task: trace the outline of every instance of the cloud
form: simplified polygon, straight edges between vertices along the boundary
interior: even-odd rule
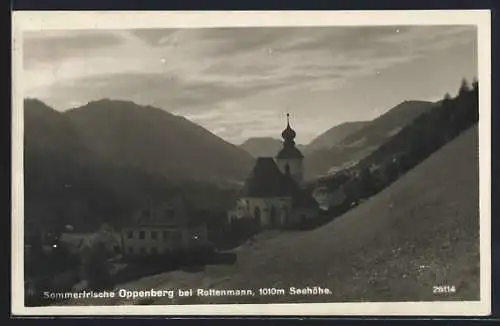
[[[222,105],[209,110],[201,111],[195,111],[191,113],[182,113],[186,118],[203,126],[215,134],[233,143],[238,144],[249,138],[256,137],[269,137],[281,139],[281,133],[286,126],[286,110],[268,110],[267,107],[258,107],[251,108],[237,101],[233,102],[228,102]],[[296,141],[299,143],[306,143],[316,136],[318,132],[323,132],[332,126],[330,120],[324,117],[320,117],[302,112],[298,114],[292,114],[291,119],[291,125],[298,133]]]
[[[369,94],[371,88],[367,81],[378,73],[397,67],[410,67],[422,58],[437,58],[438,54],[459,47],[475,49],[476,29],[472,26],[353,26],[349,27],[301,27],[178,29],[151,29],[96,31],[40,31],[27,34],[25,40],[25,85],[27,96],[38,97],[61,111],[70,107],[72,103],[83,103],[100,98],[117,98],[157,106],[189,117],[225,138],[239,142],[250,134],[273,134],[275,128],[280,128],[283,111],[288,109],[299,113],[306,104],[312,117],[303,116],[301,122],[308,137],[329,126],[318,116],[332,105],[327,101],[351,103],[343,97],[358,96],[351,93],[341,94],[346,85],[363,85],[357,92]],[[392,83],[399,83],[403,75],[392,73],[393,79],[376,79],[390,89]],[[335,114],[343,116],[337,120],[349,119],[348,107],[338,109]],[[398,102],[396,93],[386,103]],[[426,63],[420,69],[431,69],[431,64]],[[428,95],[415,93],[415,98]],[[342,98],[332,98],[333,93]]]
[[[57,81],[52,87],[54,91],[44,95],[51,98],[52,104],[61,109],[71,108],[65,104],[76,100],[82,102],[88,101],[93,98],[108,98],[129,100],[140,104],[157,106],[166,110],[178,112],[214,107],[223,100],[225,102],[255,94],[266,87],[266,85],[252,85],[252,87],[238,85],[197,82],[178,78],[163,73],[122,73],[111,75],[107,74],[78,78],[79,79]]]
[[[84,57],[90,52],[104,48],[109,48],[120,44],[124,41],[119,37],[111,33],[100,31],[92,31],[79,31],[63,32],[59,31],[27,32],[24,33],[24,45],[23,49],[24,57],[24,66],[28,69],[39,63],[56,62],[69,58],[76,57]]]

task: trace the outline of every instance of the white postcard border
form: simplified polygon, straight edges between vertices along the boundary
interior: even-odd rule
[[[13,43],[12,52],[13,62],[12,151],[12,314],[19,316],[44,316],[67,315],[77,316],[106,315],[331,315],[357,315],[470,316],[489,315],[491,308],[491,18],[489,10],[441,10],[421,11],[308,11],[202,12],[112,12],[19,11],[13,12]],[[480,84],[479,99],[480,202],[480,301],[466,302],[403,302],[267,304],[182,305],[162,306],[98,306],[24,307],[24,269],[23,222],[24,210],[23,183],[23,99],[22,32],[33,30],[119,29],[132,28],[177,28],[279,26],[335,26],[412,25],[476,25],[478,34],[478,80]]]

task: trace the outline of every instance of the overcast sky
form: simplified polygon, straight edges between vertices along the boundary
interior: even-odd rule
[[[297,142],[306,143],[327,129],[342,122],[372,119],[405,100],[438,100],[447,92],[454,96],[463,77],[470,79],[477,76],[476,39],[476,28],[471,26],[388,26],[382,27],[332,27],[192,29],[120,30],[106,31],[46,31],[25,33],[24,54],[24,72],[25,96],[39,98],[54,108],[62,111],[102,98],[131,100],[139,104],[152,105],[183,116],[197,123],[230,142],[238,144],[251,137],[269,136],[279,138],[285,123],[285,112],[291,112],[291,124],[297,132]]]

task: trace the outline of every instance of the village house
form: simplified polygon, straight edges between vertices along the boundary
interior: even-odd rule
[[[323,186],[316,188],[313,192],[313,196],[319,204],[322,210],[327,211],[331,207],[340,206],[344,204],[347,199],[347,195],[346,194],[343,186],[342,185],[332,192],[328,190],[327,186]]]
[[[58,245],[64,248],[73,254],[80,254],[84,249],[91,248],[99,244],[109,253],[114,253],[116,254],[120,252],[122,247],[120,233],[106,225],[102,225],[97,231],[88,233],[83,233],[65,232],[60,234],[58,241]]]
[[[296,146],[294,140],[297,134],[290,126],[289,117],[287,113],[287,127],[282,133],[283,147],[277,154],[275,158],[269,157],[259,157],[249,178],[247,179],[235,208],[228,212],[229,224],[242,219],[254,219],[261,228],[286,228],[307,220],[316,217],[319,211],[318,203],[303,186],[303,162],[304,156]]]
[[[202,216],[190,209],[182,197],[178,197],[170,201],[151,207],[147,207],[137,213],[129,224],[122,228],[122,238],[124,254],[128,256],[145,256],[166,254],[171,252],[199,248],[208,245],[207,234],[207,226]]]

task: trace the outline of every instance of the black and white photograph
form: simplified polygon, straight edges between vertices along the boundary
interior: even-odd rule
[[[13,150],[13,309],[23,315],[232,314],[305,314],[486,315],[490,308],[490,90],[489,11],[399,12],[352,12],[274,12],[152,13],[126,12],[20,13],[13,16],[14,61]]]

